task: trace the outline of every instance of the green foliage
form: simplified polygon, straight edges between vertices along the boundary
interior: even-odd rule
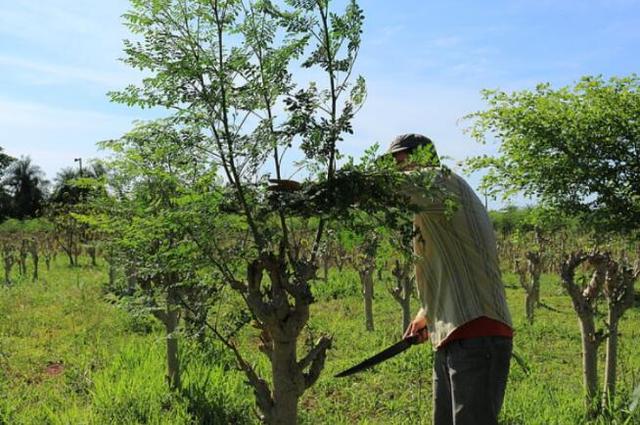
[[[247,393],[241,374],[233,369],[233,359],[217,342],[210,342],[207,352],[187,342],[181,347],[186,354],[182,359],[183,377],[183,392],[171,394],[164,383],[164,332],[157,326],[145,333],[133,332],[131,322],[139,321],[117,305],[107,303],[99,286],[106,278],[104,270],[93,268],[68,268],[60,262],[54,262],[40,284],[34,285],[26,278],[10,288],[3,288],[0,300],[0,386],[3,396],[0,400],[0,424],[7,424],[115,424],[154,423],[158,424],[231,423],[246,424],[253,423],[251,395]]]
[[[101,185],[97,184],[99,179],[103,178],[107,171],[102,162],[94,161],[89,166],[81,170],[73,168],[65,168],[58,172],[49,202],[71,206],[77,204],[84,202],[88,202],[91,198],[102,195],[100,192]]]
[[[540,84],[535,89],[509,93],[496,90],[485,90],[482,95],[488,103],[488,109],[466,116],[474,122],[468,130],[473,137],[482,142],[493,136],[500,140],[499,155],[494,157],[477,157],[469,160],[471,170],[488,169],[482,186],[494,194],[501,192],[506,196],[519,192],[535,197],[544,205],[559,210],[565,215],[574,216],[600,229],[626,231],[637,229],[640,222],[640,164],[638,160],[638,143],[640,128],[636,118],[640,112],[640,78],[633,75],[622,78],[585,77],[573,86],[554,89],[548,84]]]
[[[20,159],[12,161],[3,172],[1,184],[3,189],[0,216],[7,216],[19,219],[34,218],[40,216],[45,203],[48,181],[44,178],[44,174],[41,168],[33,163],[29,157],[21,157]],[[0,161],[4,158],[0,157]]]
[[[508,206],[500,210],[489,211],[490,217],[494,226],[495,230],[505,235],[509,235],[517,232],[524,233],[536,230],[547,232],[553,232],[562,229],[572,231],[577,230],[578,225],[575,219],[564,215],[559,211],[539,206],[520,207],[514,206]]]
[[[361,283],[357,272],[351,269],[346,268],[341,271],[334,269],[330,270],[327,282],[318,282],[312,286],[312,292],[315,299],[319,301],[340,300],[350,297],[355,297],[360,295],[361,291]]]
[[[105,301],[99,284],[107,278],[101,268],[68,268],[59,260],[45,277],[46,283],[34,285],[27,281],[2,289],[0,310],[0,424],[104,424],[156,423],[161,424],[226,423],[253,424],[252,399],[241,374],[233,369],[233,357],[218,344],[209,341],[205,351],[189,343],[181,345],[184,390],[171,396],[164,383],[164,332],[157,327],[144,334],[129,331],[130,314]],[[355,270],[347,269],[341,274],[332,268],[328,287],[317,281],[318,302],[312,306],[312,319],[303,336],[308,337],[322,329],[330,329],[334,335],[334,347],[327,362],[327,371],[300,401],[305,408],[300,422],[307,424],[431,424],[431,347],[427,345],[416,347],[368,372],[341,381],[331,376],[395,341],[399,336],[397,304],[383,290],[376,294],[376,315],[378,326],[375,332],[362,333],[362,303]],[[619,393],[613,407],[599,419],[588,423],[582,416],[579,333],[568,297],[561,292],[553,275],[542,275],[542,301],[552,309],[539,309],[539,320],[532,326],[525,325],[521,290],[516,289],[517,276],[506,272],[507,299],[515,319],[515,348],[531,369],[529,375],[513,361],[501,421],[510,424],[630,424],[638,422],[640,412],[633,404],[640,362],[638,319],[640,312],[636,307],[621,321]],[[252,340],[259,336],[252,327],[245,327],[237,341],[261,369],[269,367],[254,347]],[[50,362],[62,362],[63,374],[50,376],[45,371]],[[335,300],[330,292],[339,292],[345,290]]]

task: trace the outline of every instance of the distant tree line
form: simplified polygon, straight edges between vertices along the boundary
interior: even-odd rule
[[[99,163],[93,163],[83,170],[69,167],[61,170],[57,175],[52,185],[45,177],[44,171],[27,156],[14,158],[4,153],[4,149],[0,146],[0,222],[10,219],[25,220],[46,216],[49,209],[59,210],[64,206],[76,205],[89,196],[92,189],[82,185],[82,178],[98,178],[104,174],[105,170]]]

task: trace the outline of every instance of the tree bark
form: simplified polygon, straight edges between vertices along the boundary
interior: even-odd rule
[[[605,375],[603,391],[603,406],[608,406],[610,401],[614,401],[616,390],[617,370],[618,325],[620,318],[624,315],[625,311],[633,306],[635,301],[635,282],[640,271],[633,271],[623,263],[619,264],[614,261],[609,261],[607,271],[604,287],[604,292],[608,302],[608,318],[607,322],[608,336],[606,351]]]
[[[373,306],[373,270],[367,267],[364,268],[366,269],[359,271],[361,283],[363,288],[364,307],[365,319],[365,327],[367,331],[374,331]]]
[[[297,423],[298,411],[298,399],[304,389],[304,384],[301,380],[302,376],[297,373],[296,350],[296,340],[289,341],[273,341],[272,363],[273,385],[273,399],[274,403],[271,415],[271,425],[293,425]]]
[[[87,247],[87,252],[89,255],[91,259],[91,265],[94,267],[98,266],[97,265],[96,253],[97,253],[96,247],[92,244],[91,245]]]
[[[28,251],[31,255],[34,268],[32,276],[32,279],[34,282],[38,280],[39,276],[38,277],[39,267],[39,263],[38,246],[35,240],[31,240],[28,244]]]
[[[167,371],[166,380],[168,385],[172,390],[179,389],[181,385],[180,376],[179,358],[178,353],[178,341],[176,333],[178,325],[179,315],[172,289],[168,289],[167,302],[164,312],[163,310],[154,311],[154,315],[165,325],[167,365]]]
[[[109,261],[108,266],[108,272],[109,286],[110,288],[114,288],[115,283],[116,279],[116,268],[114,263]]]
[[[175,308],[175,306],[167,306],[167,319],[165,323],[165,326],[167,338],[167,381],[171,389],[179,389],[181,385],[178,350],[178,339],[176,333],[178,322],[178,312]]]
[[[14,264],[15,260],[13,254],[10,249],[5,247],[3,251],[4,270],[5,282],[6,286],[11,284],[11,270]]]
[[[619,317],[616,317],[614,310],[610,308],[608,313],[609,333],[606,345],[606,356],[603,399],[603,406],[608,405],[610,400],[614,399],[616,390],[617,370],[616,372],[617,360],[618,332],[618,325]]]
[[[532,293],[531,296],[533,299],[533,308],[538,307],[540,303],[540,277],[542,273],[542,269],[543,265],[542,260],[542,256],[541,252],[527,252],[528,270],[531,277],[531,289]],[[533,321],[533,311],[532,313],[532,323]]]
[[[534,322],[536,299],[535,279],[532,274],[530,281],[527,277],[527,274],[532,272],[532,265],[529,259],[526,267],[520,263],[520,259],[515,259],[515,271],[519,278],[519,282],[521,286],[525,291],[525,312],[527,323],[531,326]],[[526,255],[527,259],[531,253],[529,252]]]
[[[20,275],[22,276],[26,276],[27,274],[27,267],[28,245],[28,241],[25,239],[23,239],[20,247],[19,254],[19,267]]]
[[[233,289],[241,293],[256,319],[256,325],[262,330],[261,337],[260,351],[267,356],[272,366],[273,385],[271,391],[266,383],[243,358],[235,346],[214,330],[214,334],[224,342],[234,352],[240,368],[244,371],[253,389],[263,420],[270,425],[289,425],[297,423],[298,403],[299,397],[316,382],[324,366],[327,351],[331,345],[331,338],[323,336],[310,348],[302,359],[296,361],[296,342],[309,318],[309,306],[313,300],[308,282],[315,275],[316,267],[315,263],[308,262],[298,264],[294,283],[289,280],[291,275],[287,272],[285,254],[282,246],[279,255],[264,253],[248,265],[246,284],[231,278],[230,283]],[[266,270],[269,276],[269,289],[263,292],[263,275]]]
[[[410,300],[414,285],[413,277],[411,275],[412,263],[405,260],[405,264],[401,264],[397,259],[392,273],[396,280],[396,286],[389,291],[395,300],[400,304],[402,311],[402,334],[407,329],[411,321]]]
[[[597,356],[598,342],[595,330],[595,324],[592,316],[589,317],[580,317],[580,325],[582,340],[583,362],[583,380],[586,393],[585,404],[589,416],[594,417],[597,410],[596,404],[598,393]]]
[[[574,309],[578,315],[582,339],[583,371],[583,377],[585,393],[585,408],[587,416],[592,418],[598,415],[598,386],[597,363],[597,350],[603,339],[603,335],[595,330],[595,302],[605,280],[606,274],[606,269],[609,258],[607,254],[593,253],[588,255],[581,252],[572,253],[562,265],[561,270],[562,283],[571,298]],[[585,289],[576,284],[574,280],[576,268],[586,261],[595,268],[590,282]]]
[[[75,264],[74,257],[71,251],[65,249],[65,253],[67,254],[69,262],[69,266],[72,267],[73,267],[77,264]]]

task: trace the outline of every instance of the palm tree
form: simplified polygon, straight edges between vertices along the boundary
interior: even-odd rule
[[[86,200],[92,192],[92,188],[78,184],[78,178],[87,178],[98,179],[106,174],[106,169],[102,163],[94,161],[89,167],[82,169],[82,175],[79,169],[68,167],[59,171],[56,177],[51,197],[51,201],[55,203],[74,205],[79,203],[83,200]]]
[[[0,221],[2,221],[10,214],[11,202],[11,197],[2,185],[0,185]],[[0,146],[0,176],[3,174],[5,169],[15,158],[11,157],[3,152],[5,150]]]
[[[36,217],[40,213],[45,201],[47,187],[48,183],[41,168],[33,163],[29,157],[23,157],[10,163],[6,169],[2,181],[2,185],[6,190],[10,197],[9,216],[20,219]]]
[[[3,152],[4,150],[1,146],[0,149],[0,173],[12,162],[16,159],[8,155]]]

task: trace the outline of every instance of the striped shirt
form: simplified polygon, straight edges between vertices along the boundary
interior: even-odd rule
[[[422,308],[419,313],[427,317],[429,334],[433,347],[437,348],[454,331],[464,324],[480,317],[493,319],[512,327],[511,317],[506,301],[498,260],[495,236],[492,225],[484,206],[467,183],[454,172],[439,174],[434,184],[456,203],[456,210],[448,213],[443,202],[427,195],[426,191],[419,187],[411,186],[406,189],[412,201],[420,210],[414,217],[415,238],[414,243],[416,282]]]

